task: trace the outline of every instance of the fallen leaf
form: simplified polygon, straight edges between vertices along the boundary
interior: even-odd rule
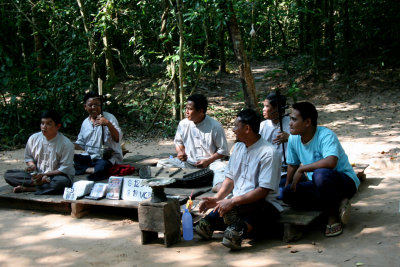
[[[297,253],[299,251],[297,250],[292,250],[289,252],[293,253]]]

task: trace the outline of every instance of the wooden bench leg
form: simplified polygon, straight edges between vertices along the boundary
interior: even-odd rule
[[[157,239],[158,237],[158,232],[148,231],[141,230],[141,236],[142,244],[147,244]]]
[[[88,205],[77,203],[71,203],[71,217],[76,218],[81,218],[90,212],[90,205]]]
[[[166,247],[169,247],[174,244],[179,242],[180,240],[180,233],[178,232],[175,232],[171,233],[164,233],[164,243]]]
[[[283,241],[287,243],[289,242],[293,242],[298,240],[302,237],[302,233],[299,228],[300,227],[292,224],[285,223],[284,226],[284,230]]]

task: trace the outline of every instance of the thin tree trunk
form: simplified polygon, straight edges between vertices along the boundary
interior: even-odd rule
[[[36,58],[38,73],[40,80],[43,76],[43,72],[45,67],[45,65],[43,57],[43,46],[42,41],[40,36],[35,30],[35,28],[39,28],[37,25],[37,20],[36,22],[35,13],[36,13],[33,9],[32,11],[32,22],[35,27],[33,27],[34,46],[36,57]]]
[[[108,33],[107,29],[104,29],[103,36],[103,42],[105,55],[105,59],[107,76],[107,80],[112,82],[113,84],[116,80],[116,77],[113,64],[113,60],[111,50],[112,50],[111,45],[109,41]]]
[[[116,77],[113,64],[112,51],[111,43],[110,43],[108,31],[107,27],[109,22],[106,18],[106,25],[104,26],[103,37],[102,36],[103,41],[105,58],[107,76],[107,80],[112,82],[113,83],[117,80]],[[110,15],[111,11],[110,9],[109,0],[104,8],[105,15]]]
[[[297,0],[296,2],[298,9],[299,28],[299,32],[298,36],[299,42],[299,51],[300,53],[304,53],[305,49],[304,38],[305,25],[304,10],[304,4],[302,0]]]
[[[27,89],[30,89],[30,77],[28,69],[28,64],[26,55],[26,51],[25,47],[24,38],[22,32],[22,23],[21,16],[18,16],[18,21],[17,26],[18,24],[17,31],[17,36],[20,42],[21,53],[25,76],[26,81]]]
[[[88,42],[90,57],[91,64],[91,68],[90,72],[91,82],[92,82],[90,86],[92,90],[94,83],[95,85],[97,80],[96,73],[97,73],[96,69],[96,65],[94,53],[95,49],[95,42],[93,37],[91,31],[90,25],[87,18],[84,6],[83,7],[82,2],[81,0],[77,0],[77,3],[79,7],[82,18],[85,31],[88,37]]]
[[[284,64],[283,65],[284,70],[288,71],[288,49],[286,37],[283,27],[282,23],[279,21],[278,12],[278,0],[275,0],[274,3],[275,3],[274,7],[275,7],[274,17],[276,22],[278,26],[279,32],[281,33],[283,50],[281,53],[283,57]]]
[[[172,42],[168,39],[166,37],[168,34],[167,24],[169,12],[170,12],[170,7],[169,0],[163,0],[162,5],[164,10],[161,19],[160,39],[163,44],[164,44],[164,48],[165,54],[170,56],[174,54],[174,50]],[[170,65],[170,69],[172,77],[173,77],[172,84],[174,88],[174,101],[175,105],[172,106],[172,110],[173,116],[176,120],[180,120],[180,116],[179,112],[176,107],[180,103],[179,92],[179,85],[177,75],[176,76],[175,63],[171,60],[169,67]]]
[[[320,45],[320,39],[321,35],[320,26],[321,21],[320,20],[320,15],[319,11],[321,7],[320,2],[321,4],[320,0],[313,0],[314,4],[313,8],[314,12],[312,16],[311,30],[312,42],[312,68],[315,75],[319,75],[319,59],[320,53],[319,55]]]
[[[342,10],[343,30],[343,43],[344,41],[343,50],[343,56],[344,68],[345,74],[349,74],[350,70],[350,62],[349,58],[350,52],[351,39],[350,41],[351,31],[350,25],[349,10],[349,1],[347,0],[343,0],[342,3]]]
[[[221,73],[226,73],[226,66],[225,47],[225,28],[223,23],[221,23],[219,29],[219,37],[218,41],[219,53],[220,60],[219,71]]]
[[[182,0],[176,0],[178,13],[178,18],[179,34],[180,38],[179,45],[179,76],[180,92],[179,96],[180,100],[179,106],[180,108],[179,113],[181,121],[184,117],[183,110],[184,112],[184,105],[183,107],[184,99],[184,72],[183,68],[184,64],[183,60],[183,41],[184,43],[183,36],[183,18],[181,8],[182,10],[183,6]]]
[[[229,32],[231,38],[236,59],[238,63],[240,77],[245,100],[245,104],[247,108],[251,108],[257,110],[258,104],[256,91],[253,77],[248,59],[246,53],[244,49],[244,44],[242,39],[239,27],[237,21],[232,2],[227,1],[229,14],[228,15],[229,18],[227,23]]]

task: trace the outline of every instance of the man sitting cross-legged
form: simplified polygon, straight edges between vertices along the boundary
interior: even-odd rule
[[[201,212],[213,209],[205,218],[201,219],[195,228],[195,232],[205,239],[211,239],[214,230],[224,230],[223,245],[232,249],[241,249],[242,238],[257,236],[266,233],[270,230],[274,231],[280,213],[282,209],[276,199],[280,177],[281,160],[280,155],[275,148],[258,134],[261,118],[254,110],[247,109],[240,112],[237,116],[233,130],[238,141],[235,145],[225,172],[225,178],[219,192],[213,197],[204,197],[199,208]]]
[[[41,116],[41,132],[35,133],[29,138],[25,148],[25,162],[27,166],[25,170],[9,170],[5,173],[4,177],[7,183],[14,187],[13,192],[17,193],[29,191],[38,195],[49,194],[59,194],[63,193],[65,187],[71,186],[75,173],[73,165],[74,147],[72,143],[62,134],[58,131],[61,126],[61,119],[58,113],[54,111],[44,111]]]
[[[101,99],[96,92],[88,92],[84,97],[84,107],[89,115],[83,122],[75,146],[76,149],[85,149],[84,153],[75,155],[74,160],[76,175],[89,174],[88,179],[95,181],[106,179],[109,177],[108,172],[111,167],[115,164],[122,164],[123,158],[121,146],[122,132],[115,116],[107,112],[102,112],[101,108],[102,106]],[[108,157],[104,157],[104,152],[102,156],[101,148],[103,144],[108,150]]]
[[[350,205],[348,201],[356,192],[360,182],[349,162],[348,158],[341,145],[337,137],[332,131],[325,127],[317,126],[318,113],[314,105],[308,102],[301,102],[293,104],[293,111],[290,117],[290,134],[288,145],[288,151],[287,160],[288,166],[286,186],[283,191],[283,201],[295,207],[303,209],[314,209],[323,211],[328,217],[325,234],[327,237],[339,235],[342,231],[343,224],[347,223]]]
[[[213,189],[217,192],[224,179],[224,171],[226,164],[221,159],[229,154],[228,150],[228,146],[223,127],[220,123],[207,115],[206,114],[208,102],[205,96],[199,94],[195,94],[188,97],[185,111],[186,119],[180,121],[174,140],[177,154],[177,158],[167,159],[161,159],[156,166],[160,167],[201,168],[205,168],[209,167],[214,172],[213,185]]]

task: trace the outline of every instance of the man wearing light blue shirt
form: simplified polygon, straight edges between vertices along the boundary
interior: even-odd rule
[[[283,191],[283,201],[297,208],[322,210],[328,217],[325,234],[328,237],[335,236],[341,234],[343,230],[343,224],[347,223],[350,205],[349,199],[355,194],[360,183],[336,135],[328,128],[317,126],[318,113],[314,105],[308,102],[301,102],[293,104],[293,111],[290,117],[290,131],[291,135],[288,142],[288,152],[287,159],[288,169],[286,186]]]

